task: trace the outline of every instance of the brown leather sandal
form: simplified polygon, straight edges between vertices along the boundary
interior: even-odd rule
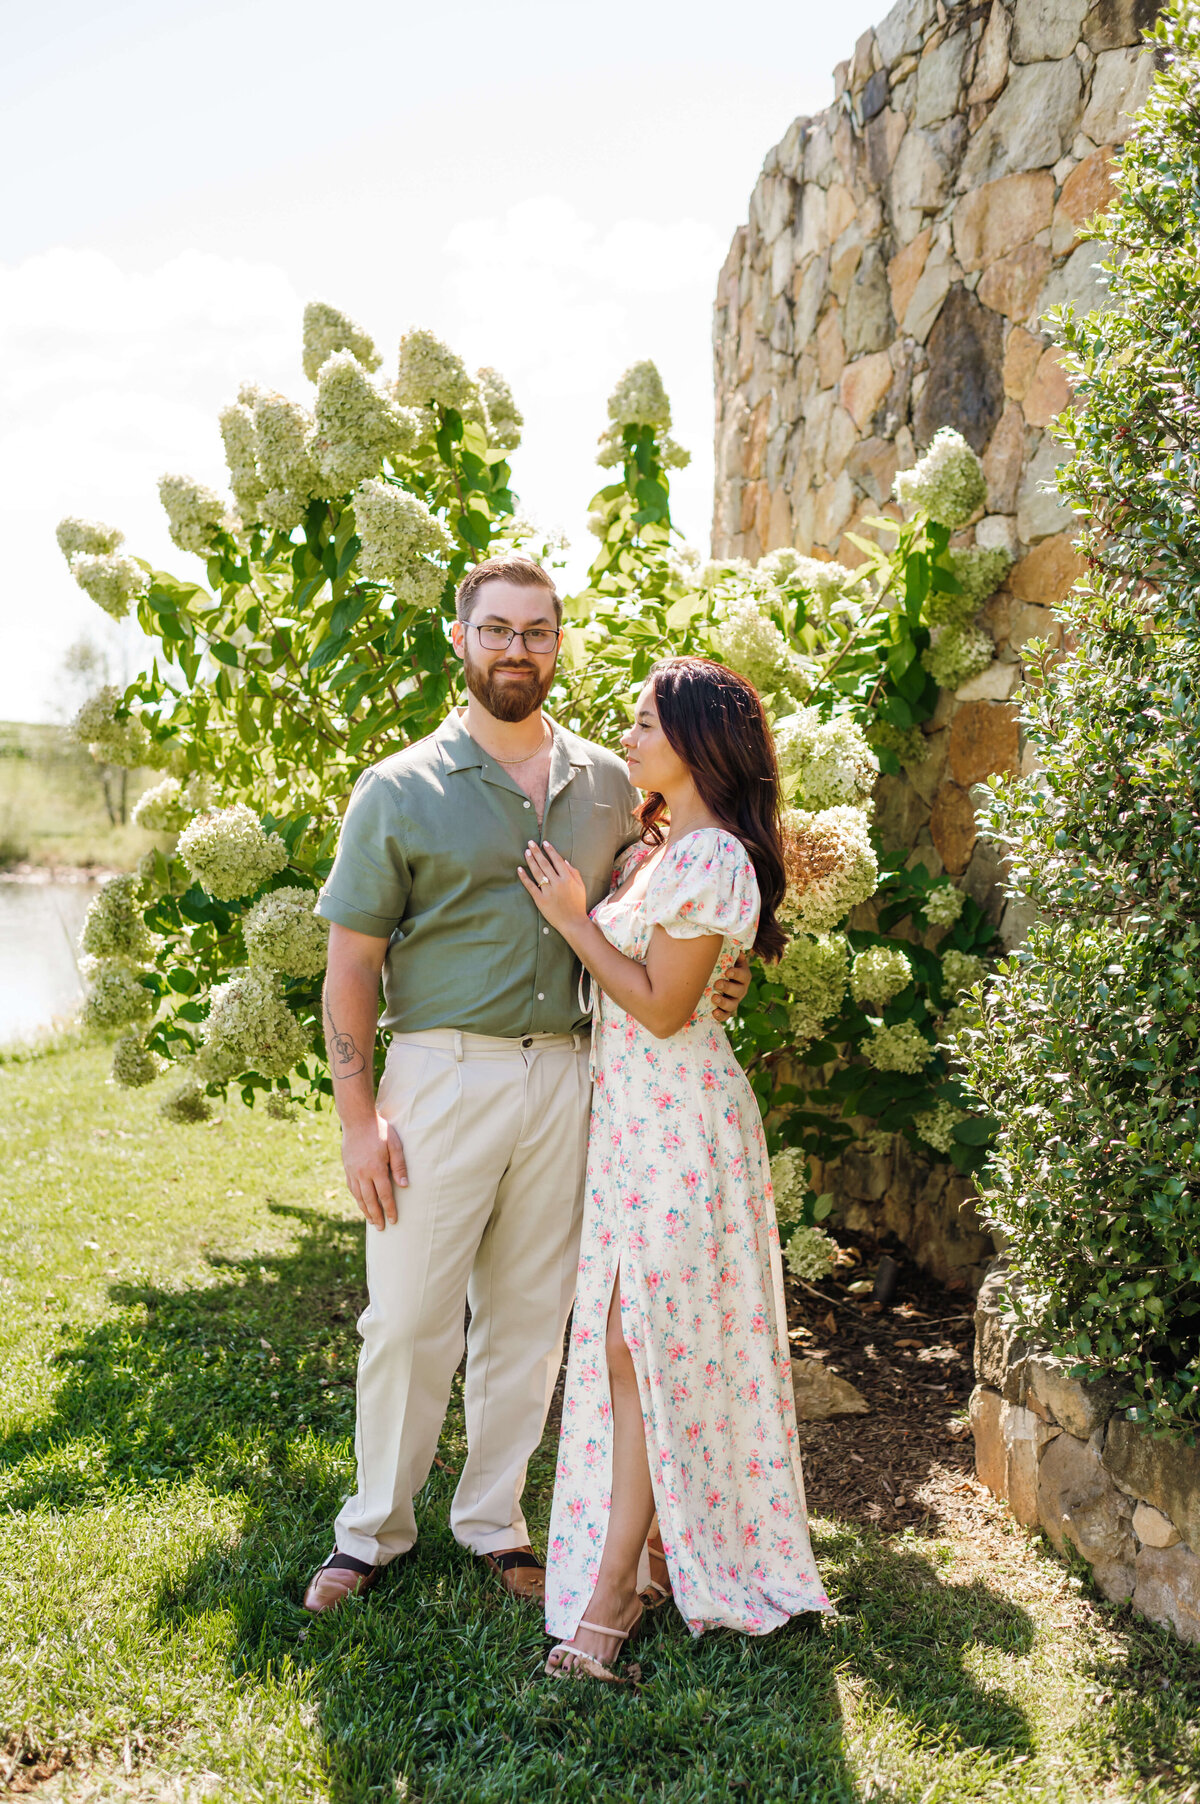
[[[510,1595],[540,1604],[544,1601],[545,1585],[545,1569],[527,1545],[526,1547],[479,1555],[489,1571],[497,1576]]]
[[[303,1607],[311,1613],[317,1614],[338,1607],[350,1597],[363,1595],[378,1582],[383,1567],[370,1565],[335,1549],[334,1553],[313,1575],[304,1594]]]

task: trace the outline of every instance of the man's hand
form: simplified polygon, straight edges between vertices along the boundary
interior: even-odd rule
[[[745,953],[741,952],[728,974],[714,986],[714,1011],[716,1020],[721,1023],[728,1021],[736,1012],[748,990],[751,978],[750,966]]]
[[[408,1180],[403,1148],[397,1131],[383,1118],[376,1114],[361,1125],[343,1127],[342,1155],[348,1186],[368,1222],[382,1231],[386,1222],[394,1223],[398,1220],[393,1185],[406,1188]]]

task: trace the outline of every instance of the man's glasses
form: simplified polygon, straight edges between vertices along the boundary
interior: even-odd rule
[[[514,639],[520,639],[526,652],[536,655],[547,655],[556,649],[560,636],[558,630],[539,628],[526,629],[522,632],[500,625],[479,625],[467,620],[464,625],[473,626],[478,635],[480,645],[486,650],[499,651],[508,649]]]

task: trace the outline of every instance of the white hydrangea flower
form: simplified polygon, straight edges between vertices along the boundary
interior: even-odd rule
[[[159,479],[158,490],[160,499],[168,517],[168,530],[173,541],[181,550],[206,557],[213,549],[221,532],[227,528],[227,509],[221,497],[208,487],[182,475],[166,474]]]
[[[935,1150],[947,1155],[954,1145],[953,1129],[956,1124],[966,1118],[965,1112],[944,1101],[939,1101],[930,1109],[916,1112],[911,1122],[919,1137]]]
[[[875,1128],[866,1130],[859,1135],[855,1145],[871,1157],[885,1157],[891,1153],[896,1136],[894,1132]]]
[[[850,986],[856,1001],[883,1006],[902,991],[912,981],[912,969],[910,959],[898,945],[871,947],[855,956],[850,975]]]
[[[294,978],[317,977],[325,968],[327,957],[328,923],[314,912],[315,894],[311,891],[290,885],[268,893],[255,902],[242,921],[242,931],[250,966],[270,969]]]
[[[375,384],[365,370],[348,351],[338,351],[328,357],[320,370],[315,415],[314,456],[329,495],[341,495],[379,472],[384,457],[395,460],[413,446],[415,425],[409,415]]]
[[[913,1020],[905,1020],[889,1026],[878,1020],[873,1022],[871,1036],[863,1043],[862,1050],[868,1062],[881,1071],[896,1071],[914,1074],[922,1070],[934,1056],[934,1047],[923,1035]]]
[[[607,513],[600,511],[592,511],[586,517],[585,523],[586,529],[602,541],[606,538],[609,526],[609,519]]]
[[[276,531],[289,531],[300,522],[310,501],[319,495],[322,485],[312,453],[313,423],[311,415],[301,405],[276,392],[242,390],[243,398],[252,394],[257,468],[265,492],[261,505],[262,522]]]
[[[446,584],[446,571],[424,559],[415,559],[402,574],[394,578],[391,586],[398,602],[403,606],[426,610],[436,608],[440,601]]]
[[[194,1073],[189,1073],[164,1097],[159,1106],[159,1113],[166,1119],[178,1124],[190,1124],[201,1123],[210,1119],[212,1115],[212,1106],[203,1079]]]
[[[402,335],[399,348],[398,371],[394,387],[395,398],[403,407],[425,408],[435,404],[462,412],[476,399],[477,389],[461,358],[432,332],[422,328],[415,328]]]
[[[243,524],[248,526],[260,522],[267,488],[258,475],[255,420],[252,406],[240,399],[223,408],[218,417],[230,479],[230,486]]]
[[[139,718],[132,715],[123,720],[116,717],[116,710],[123,700],[123,691],[115,685],[105,685],[82,704],[71,725],[70,733],[77,742],[88,746],[94,757],[103,762],[131,769],[148,762],[152,750],[150,736]]]
[[[619,428],[629,425],[668,429],[671,424],[670,403],[656,365],[651,360],[643,360],[629,367],[621,376],[608,400],[607,409],[610,420]]]
[[[786,546],[767,554],[754,568],[776,584],[806,590],[811,598],[808,609],[809,618],[823,621],[838,615],[855,616],[861,607],[861,578],[849,568],[831,560],[822,560],[803,555]]]
[[[966,626],[983,604],[1002,583],[1013,562],[1011,555],[1002,547],[966,547],[951,549],[948,555],[954,576],[960,585],[960,593],[952,594],[934,590],[926,602],[926,616],[930,625]]]
[[[659,448],[661,461],[664,467],[671,469],[684,469],[691,463],[691,452],[676,441],[670,432],[664,431],[659,436]]]
[[[875,718],[868,727],[868,740],[876,749],[893,753],[905,766],[917,766],[925,762],[930,754],[929,741],[919,726],[903,729],[886,720]]]
[[[964,893],[947,881],[936,885],[929,892],[922,907],[927,922],[932,926],[953,926],[961,916],[966,899]]]
[[[289,1094],[284,1091],[275,1090],[268,1094],[265,1105],[267,1115],[274,1120],[284,1122],[295,1121],[298,1112]]]
[[[510,385],[498,371],[489,366],[484,366],[476,371],[476,378],[487,412],[490,444],[500,449],[515,450],[520,444],[525,419],[514,399]]]
[[[799,1219],[809,1188],[809,1170],[807,1157],[796,1147],[785,1147],[770,1160],[770,1170],[777,1222],[784,1228]]]
[[[134,825],[147,831],[159,833],[177,832],[187,825],[193,811],[185,802],[183,787],[178,779],[168,775],[157,785],[143,793],[132,810],[131,818]]]
[[[114,619],[119,620],[127,617],[131,601],[143,594],[148,587],[148,578],[142,566],[133,557],[117,552],[106,554],[79,553],[73,560],[71,567],[75,580],[94,602]]]
[[[80,555],[103,556],[114,553],[124,541],[124,534],[121,530],[103,523],[76,516],[66,516],[56,526],[56,542],[69,564]]]
[[[139,982],[134,971],[121,958],[88,958],[81,966],[87,982],[87,989],[80,1016],[86,1026],[109,1030],[148,1019],[155,1010],[154,996]]]
[[[600,434],[597,441],[598,447],[595,461],[600,467],[608,469],[617,467],[625,461],[626,450],[619,429],[610,427]]]
[[[930,646],[921,654],[921,663],[942,689],[954,691],[987,668],[995,655],[995,644],[989,634],[979,627],[944,625],[933,627]]]
[[[714,610],[714,641],[721,660],[748,680],[762,693],[787,692],[802,696],[807,693],[809,686],[805,667],[792,651],[778,626],[761,608],[753,593],[731,587],[720,595]]]
[[[870,800],[880,766],[860,728],[848,714],[822,719],[816,708],[802,708],[777,724],[774,733],[776,754],[781,777],[799,776],[800,782],[792,792],[795,804],[812,812],[840,805],[862,806]]]
[[[780,918],[794,930],[815,934],[828,933],[844,919],[852,907],[871,898],[878,886],[878,868],[864,811],[848,806],[840,806],[814,813],[789,809],[784,812],[782,823],[789,882]]]
[[[935,435],[927,451],[913,468],[896,474],[893,491],[896,499],[907,512],[925,511],[931,519],[954,529],[962,527],[986,500],[987,485],[981,461],[960,433],[949,427],[943,427]]]
[[[288,865],[287,847],[277,833],[266,834],[257,816],[245,804],[237,803],[227,808],[197,816],[180,836],[176,851],[196,880],[217,900],[233,900],[248,894]]]
[[[84,954],[95,959],[120,959],[137,964],[143,963],[154,955],[158,943],[145,924],[138,898],[139,883],[136,873],[119,874],[107,880],[90,903],[79,938],[79,947]]]
[[[942,955],[942,982],[945,992],[952,996],[974,988],[984,978],[986,967],[983,960],[977,956],[951,948]]]
[[[366,577],[392,584],[399,598],[421,606],[434,605],[445,581],[445,571],[435,570],[428,559],[453,555],[454,543],[443,522],[416,496],[395,484],[373,479],[360,485],[355,496],[355,520],[362,547],[358,565]]]
[[[308,302],[304,309],[302,363],[306,378],[316,383],[323,366],[330,356],[341,351],[348,351],[366,371],[374,371],[380,367],[381,359],[369,334],[342,312],[323,302]]]
[[[214,1082],[223,1082],[253,1071],[267,1077],[283,1077],[309,1050],[308,1037],[284,1001],[279,979],[273,972],[244,967],[211,991],[210,1012],[201,1029],[202,1049],[198,1062],[200,1072]]]
[[[824,1023],[836,1015],[845,997],[849,963],[849,946],[842,935],[800,935],[790,940],[772,974],[773,978],[787,988],[791,995],[788,1013],[793,1040],[799,1045],[819,1039]]]
[[[799,1226],[783,1248],[784,1258],[793,1276],[811,1282],[818,1282],[828,1277],[835,1264],[837,1247],[828,1235],[816,1226]]]
[[[696,578],[697,586],[704,590],[708,590],[727,580],[751,581],[754,573],[753,568],[746,559],[735,558],[723,560],[711,559],[702,563]]]
[[[165,1067],[164,1061],[146,1047],[141,1034],[136,1028],[130,1028],[120,1036],[114,1047],[111,1074],[114,1084],[124,1088],[138,1088],[149,1084]]]

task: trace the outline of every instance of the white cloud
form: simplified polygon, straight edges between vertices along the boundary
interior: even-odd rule
[[[216,410],[248,377],[299,392],[305,387],[299,368],[301,301],[285,273],[274,265],[189,251],[149,271],[127,270],[99,252],[59,248],[0,270],[0,529],[9,548],[4,661],[0,665],[0,718],[44,718],[53,701],[56,672],[66,646],[83,632],[111,639],[106,618],[73,583],[54,543],[54,526],[66,512],[101,518],[124,529],[130,550],[181,570],[192,562],[169,543],[155,487],[165,469],[183,470],[223,489],[225,475]]]
[[[81,633],[113,638],[107,618],[74,585],[54,543],[54,526],[66,512],[101,518],[124,529],[130,550],[182,573],[199,566],[170,544],[155,488],[163,470],[179,471],[224,490],[226,478],[217,423],[218,409],[247,378],[301,397],[311,392],[300,371],[302,297],[287,272],[271,263],[190,251],[147,269],[132,269],[97,251],[57,248],[0,271],[0,526],[9,547],[5,660],[0,665],[0,718],[44,718],[52,707],[55,677],[65,647]],[[493,363],[509,377],[528,424],[514,472],[524,509],[544,524],[564,528],[573,542],[571,581],[585,569],[593,546],[583,524],[589,498],[608,477],[593,462],[608,395],[623,369],[642,356],[657,360],[672,397],[677,437],[693,451],[693,464],[671,482],[677,521],[696,542],[706,543],[711,485],[711,404],[708,326],[712,276],[724,249],[711,225],[688,219],[663,224],[627,217],[601,228],[562,197],[544,196],[455,226],[444,241],[431,322],[474,364]],[[378,334],[389,368],[402,317],[363,321]]]

